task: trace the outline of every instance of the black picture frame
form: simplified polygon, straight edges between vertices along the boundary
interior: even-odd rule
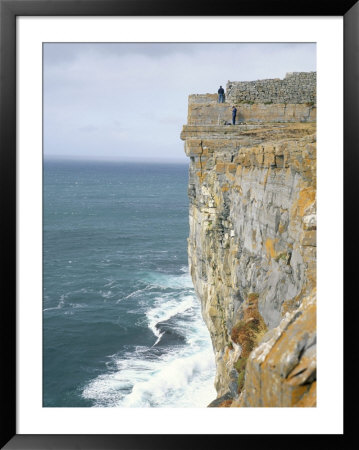
[[[355,251],[356,230],[355,209],[357,202],[354,188],[359,166],[358,162],[359,122],[359,3],[354,0],[331,2],[304,0],[297,2],[256,0],[245,0],[226,6],[211,1],[165,0],[0,0],[0,152],[0,173],[2,208],[2,256],[7,262],[2,271],[1,358],[1,405],[2,413],[0,448],[13,449],[158,449],[196,448],[200,446],[220,448],[225,446],[252,445],[259,441],[263,444],[277,436],[253,435],[67,435],[16,435],[16,428],[16,134],[16,16],[342,16],[344,20],[344,182],[345,233],[348,238],[344,241],[344,253],[347,258]],[[345,307],[346,329],[346,342],[354,342],[355,295]],[[307,445],[308,435],[281,435],[281,444],[297,447]],[[355,264],[348,264],[344,273],[344,285],[347,293],[356,291],[350,289],[356,277]],[[354,420],[354,415],[345,422],[345,435],[351,431]],[[330,435],[332,441],[344,436]],[[311,447],[315,441],[311,435]],[[348,347],[344,355],[348,357]]]

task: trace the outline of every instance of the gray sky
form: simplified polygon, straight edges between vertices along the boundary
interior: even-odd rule
[[[151,160],[186,161],[182,142],[179,137],[182,125],[186,123],[188,94],[216,93],[220,84],[225,87],[227,81],[248,81],[267,78],[283,78],[287,72],[316,70],[316,44],[155,44],[146,43],[140,44],[115,43],[111,44],[65,44],[49,43],[44,45],[44,149],[45,157],[75,158],[109,160]]]

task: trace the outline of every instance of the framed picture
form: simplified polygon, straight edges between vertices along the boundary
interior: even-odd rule
[[[353,152],[358,136],[358,61],[357,48],[359,7],[354,1],[331,6],[279,3],[269,9],[266,2],[226,8],[198,3],[153,1],[1,1],[1,161],[4,213],[4,252],[7,263],[3,273],[3,285],[7,287],[3,303],[3,409],[5,413],[1,444],[8,448],[176,448],[226,442],[233,446],[239,438],[248,441],[296,435],[304,442],[309,435],[343,435],[342,336],[342,208],[350,202],[358,156]],[[229,301],[228,308],[239,312],[225,318],[229,334],[221,352],[213,338],[219,312],[212,304],[201,308],[212,337],[212,344],[203,325],[197,321],[201,311],[188,276],[209,278],[205,264],[196,275],[200,263],[196,245],[201,246],[196,223],[201,223],[210,234],[218,221],[223,229],[223,249],[240,232],[227,216],[219,220],[213,211],[219,204],[202,183],[205,164],[219,176],[221,195],[236,187],[236,154],[244,168],[247,164],[243,134],[264,132],[272,134],[288,132],[298,140],[316,131],[316,75],[318,71],[318,399],[309,396],[315,375],[308,376],[299,390],[290,391],[291,401],[252,403],[241,378],[241,361],[249,367],[250,352],[268,331],[279,329],[281,321],[305,314],[290,303],[280,305],[281,316],[267,309],[266,299],[251,288],[238,289],[238,305]],[[187,266],[187,248],[163,257],[175,244],[163,212],[185,240],[189,206],[178,196],[190,162],[188,196],[202,205],[190,211],[189,270]],[[291,254],[281,248],[281,241],[262,237],[268,273],[280,266],[279,273],[292,271]],[[68,238],[57,239],[59,220],[64,229],[93,219],[101,231],[98,242],[108,240],[94,267],[95,235],[81,227]],[[212,161],[208,154],[223,130],[237,146],[231,160],[225,155]],[[316,237],[310,191],[304,187],[305,199],[298,206],[298,212],[306,203],[305,247]],[[285,168],[290,156],[262,148],[261,164],[272,170]],[[132,215],[123,226],[123,236],[111,237],[114,223],[117,228],[132,197],[137,206],[137,223]],[[220,363],[236,367],[232,394],[221,387]],[[76,282],[86,276],[78,271],[78,245],[89,249],[86,285]],[[241,56],[242,71],[237,80],[220,79],[237,55]],[[111,217],[100,211],[103,185],[111,199]],[[131,229],[134,233],[129,253],[110,250],[114,242],[131,241]],[[242,328],[257,323],[252,343],[241,341]],[[156,271],[142,262],[144,243],[153,241],[146,251],[157,266]],[[130,310],[138,291],[148,299],[139,298],[130,320],[121,321],[121,315]],[[174,91],[166,79],[184,79],[196,80]],[[122,332],[126,327],[141,334],[141,339],[127,342]],[[216,392],[213,387],[212,345],[215,349],[217,365]],[[152,180],[158,191],[172,195],[153,203]],[[153,170],[134,165],[135,159],[156,161]],[[191,383],[179,383],[184,371],[197,371]],[[336,354],[334,368],[327,344],[334,327],[338,327],[329,348]],[[297,69],[281,76],[281,60]],[[158,142],[157,146],[143,150],[144,138]],[[343,278],[346,288],[355,276],[350,269]],[[106,343],[123,339],[122,352]],[[181,125],[186,154],[175,149],[180,142]],[[96,285],[96,274],[105,268],[102,285]],[[227,90],[217,86],[200,87],[219,79]],[[278,218],[276,228],[285,227],[285,212]],[[75,317],[75,329],[66,328],[69,315]],[[312,144],[307,138],[305,152],[310,160]],[[52,279],[69,288],[66,292],[51,284]],[[181,339],[195,344],[182,352]],[[61,120],[56,117],[55,105],[62,105]],[[169,363],[165,371],[158,365],[164,358]],[[348,218],[346,228],[354,227],[355,219]],[[204,222],[196,216],[206,207]],[[89,351],[97,365],[87,364]],[[141,386],[133,396],[135,382],[136,376]],[[344,85],[344,128],[341,90]],[[75,65],[62,65],[65,60],[77,60]],[[57,163],[59,157],[77,161]],[[267,391],[275,392],[275,378]],[[195,287],[197,294],[204,288],[199,282]],[[174,326],[171,321],[178,313],[180,318]],[[287,408],[291,406],[315,406],[311,408]],[[146,73],[146,83],[137,73]],[[121,192],[122,200],[116,200],[116,192]],[[85,159],[97,160],[96,167]],[[97,312],[106,308],[107,317]],[[144,374],[158,374],[149,380]],[[346,198],[342,201],[344,179]],[[292,189],[297,180],[293,171]],[[60,213],[65,202],[69,209]],[[183,367],[184,358],[192,365]],[[80,311],[86,311],[86,324]],[[245,284],[238,273],[238,284]],[[301,332],[310,340],[302,325]]]

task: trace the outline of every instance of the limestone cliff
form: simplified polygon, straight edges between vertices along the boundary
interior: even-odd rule
[[[189,96],[188,122],[181,134],[190,163],[188,192],[190,200],[190,235],[188,241],[189,266],[195,289],[202,305],[202,313],[211,335],[217,367],[215,386],[219,397],[210,406],[314,406],[316,378],[316,293],[316,170],[315,73],[288,75],[286,84],[278,80],[247,83],[227,82],[226,98],[232,102],[217,103],[217,96],[212,94]],[[229,125],[232,104],[237,106],[239,125]],[[294,103],[279,103],[284,99]]]

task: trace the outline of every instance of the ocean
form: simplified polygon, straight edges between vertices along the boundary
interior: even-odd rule
[[[44,160],[43,230],[43,407],[205,407],[217,396],[213,385],[215,373],[214,356],[208,331],[201,316],[200,302],[196,297],[188,271],[187,252],[188,222],[188,201],[187,196],[188,166],[184,164],[63,161]]]

